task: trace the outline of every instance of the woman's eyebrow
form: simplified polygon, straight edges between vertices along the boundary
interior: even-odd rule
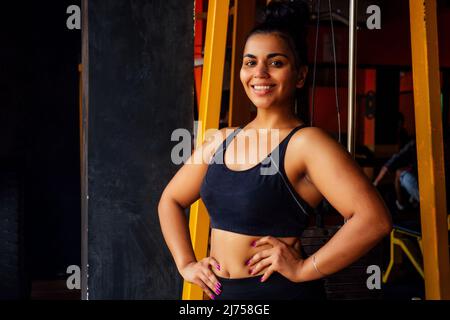
[[[286,58],[287,58],[289,57],[285,54],[281,53],[271,53],[267,55],[267,58],[272,58],[276,56],[282,56]],[[243,58],[247,57],[251,58],[255,58],[257,57],[251,54],[248,53],[244,55]]]

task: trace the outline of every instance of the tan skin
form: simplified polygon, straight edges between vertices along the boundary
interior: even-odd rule
[[[326,245],[315,253],[318,272],[314,267],[311,258],[303,259],[300,254],[300,239],[294,237],[278,238],[268,235],[263,237],[245,235],[217,229],[211,229],[211,255],[197,262],[193,251],[187,222],[183,210],[200,198],[200,187],[206,173],[210,159],[221,143],[235,128],[226,128],[219,130],[197,148],[168,184],[161,197],[158,208],[162,232],[180,273],[186,281],[197,284],[212,298],[221,292],[217,276],[228,278],[239,278],[262,275],[262,281],[266,281],[275,271],[295,282],[310,281],[337,272],[358,259],[391,231],[392,224],[387,207],[374,187],[347,151],[323,130],[316,127],[308,127],[297,131],[291,138],[287,146],[285,158],[285,168],[288,179],[299,195],[314,208],[325,197],[347,221]],[[298,67],[293,53],[283,38],[272,33],[252,35],[246,43],[240,77],[246,93],[257,109],[257,116],[235,136],[225,153],[225,164],[230,170],[240,171],[253,167],[256,163],[249,163],[249,154],[259,154],[257,147],[246,144],[240,144],[243,148],[238,150],[236,140],[242,139],[254,130],[264,128],[274,132],[278,129],[279,137],[278,142],[272,145],[270,136],[259,134],[258,138],[271,150],[294,128],[301,123],[292,112],[295,88],[303,87],[308,67]],[[260,95],[252,88],[256,84],[269,84],[274,85],[268,94]],[[234,159],[229,150],[236,147]],[[259,157],[258,162],[265,158],[267,152]]]

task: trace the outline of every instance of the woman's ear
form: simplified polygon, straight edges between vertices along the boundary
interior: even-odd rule
[[[304,86],[306,79],[306,78],[308,71],[308,66],[304,65],[299,68],[299,70],[298,74],[296,87],[298,88],[302,88]]]

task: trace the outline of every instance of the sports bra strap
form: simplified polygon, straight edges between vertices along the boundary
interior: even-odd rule
[[[238,133],[238,132],[243,128],[240,127],[236,128],[226,139],[225,144],[225,148],[226,150],[229,144],[230,144],[233,139]]]
[[[291,132],[286,136],[287,137],[283,139],[283,140],[285,147],[291,138],[298,130],[302,129],[302,128],[307,126],[306,124],[302,124],[298,126],[291,130]]]
[[[284,169],[284,160],[287,146],[290,140],[295,133],[299,130],[307,126],[305,123],[294,128],[283,140],[280,144],[279,147],[280,163],[280,167],[283,171]]]
[[[309,207],[309,205],[304,200],[301,202],[305,203],[302,205],[299,200],[294,194],[296,192],[288,181],[287,182],[288,178],[285,170],[284,165],[286,150],[288,144],[292,136],[300,129],[307,126],[307,124],[302,124],[293,129],[282,141],[279,146],[279,156],[278,161],[272,158],[272,154],[270,156],[272,164],[276,166],[277,172],[280,176],[283,182],[287,188],[292,197],[295,201],[298,206],[304,214],[309,215],[307,210],[305,210],[305,204]],[[279,166],[277,166],[278,162]]]
[[[224,161],[224,157],[225,151],[229,144],[237,133],[239,132],[241,128],[239,127],[236,129],[223,141],[214,154],[210,163],[212,162],[217,163],[223,163]]]

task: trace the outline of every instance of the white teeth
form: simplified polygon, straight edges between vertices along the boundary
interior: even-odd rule
[[[268,90],[273,86],[253,86],[255,90]]]

